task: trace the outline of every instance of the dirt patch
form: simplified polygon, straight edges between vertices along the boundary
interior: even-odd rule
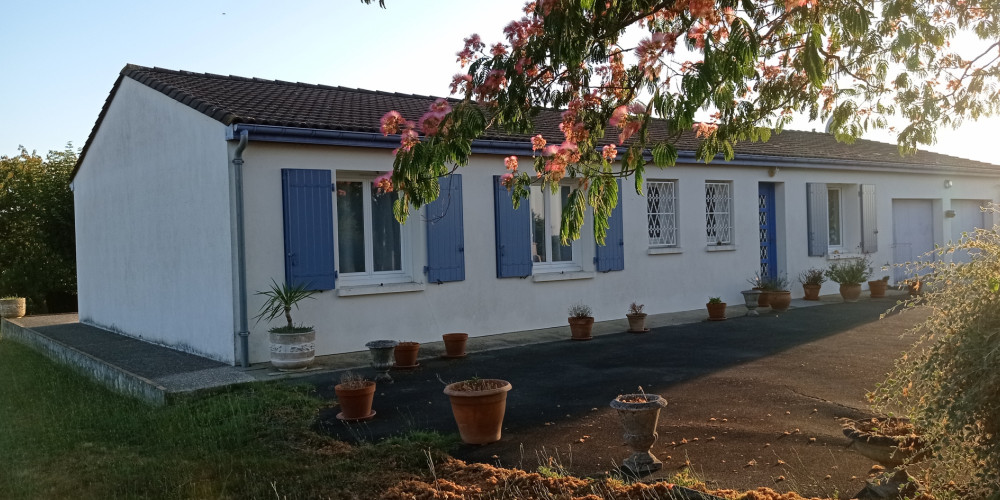
[[[406,480],[392,487],[381,496],[385,500],[473,500],[503,498],[522,499],[544,499],[615,500],[693,498],[682,494],[681,489],[674,484],[664,481],[653,483],[625,483],[612,479],[591,480],[568,476],[554,477],[512,469],[494,467],[486,464],[468,464],[458,459],[450,459],[434,467],[433,477],[427,480]],[[742,500],[803,500],[806,498],[793,493],[779,493],[767,488],[744,492],[732,490],[708,490],[702,485],[693,485],[692,489],[727,499]]]

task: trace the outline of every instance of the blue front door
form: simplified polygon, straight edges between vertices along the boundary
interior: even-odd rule
[[[776,254],[777,252],[775,222],[775,188],[773,183],[759,183],[759,194],[758,198],[759,212],[760,265],[759,272],[761,277],[777,278],[778,270]]]

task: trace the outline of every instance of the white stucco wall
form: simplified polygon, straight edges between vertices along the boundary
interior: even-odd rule
[[[630,302],[644,303],[649,314],[701,308],[710,296],[722,296],[727,303],[743,303],[739,291],[750,288],[746,280],[759,268],[757,182],[776,182],[779,270],[791,278],[793,296],[802,297],[801,287],[793,281],[802,269],[828,266],[828,258],[807,256],[806,182],[821,182],[847,185],[876,184],[879,250],[870,257],[876,267],[892,261],[892,198],[916,198],[936,201],[936,242],[951,232],[943,213],[953,199],[998,200],[998,178],[985,178],[783,167],[770,176],[768,167],[730,167],[720,163],[684,165],[662,170],[649,167],[647,180],[672,179],[679,182],[680,253],[649,255],[645,198],[637,195],[626,180],[624,201],[625,271],[593,274],[584,279],[539,282],[532,278],[496,279],[492,176],[503,173],[502,157],[479,155],[463,171],[466,281],[414,286],[418,291],[342,296],[342,290],[325,291],[293,313],[296,321],[317,327],[317,354],[359,351],[369,339],[436,341],[446,332],[467,332],[472,336],[565,325],[568,305],[582,301],[592,306],[597,321],[623,317]],[[284,274],[280,168],[296,168],[386,172],[393,158],[388,150],[278,144],[251,142],[246,152],[245,194],[249,305],[251,315],[262,303],[252,292],[264,289],[272,278],[280,282]],[[705,245],[705,180],[733,181],[735,210],[735,247],[724,251],[712,251]],[[411,261],[414,281],[423,282],[422,266],[426,263],[425,232],[420,216],[415,214],[407,225],[414,226]],[[255,362],[267,360],[267,324],[252,327],[250,357]],[[581,246],[584,271],[594,271],[592,227],[589,219]],[[861,236],[845,236],[845,245],[858,245]],[[827,283],[822,293],[836,293],[836,284]],[[845,188],[845,204],[856,192]],[[945,178],[953,180],[953,187],[944,189]],[[845,219],[858,217],[848,208]]]
[[[74,180],[80,321],[226,362],[234,362],[233,283],[228,156],[224,125],[143,85],[124,78]]]

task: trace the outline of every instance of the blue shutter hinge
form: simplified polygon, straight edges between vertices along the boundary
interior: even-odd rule
[[[334,270],[333,275],[335,279],[339,277],[339,272],[336,270]]]
[[[599,262],[598,257],[595,256],[593,259],[593,261],[595,264]]]
[[[429,274],[429,266],[425,266],[427,265],[423,266],[423,273],[425,274]]]

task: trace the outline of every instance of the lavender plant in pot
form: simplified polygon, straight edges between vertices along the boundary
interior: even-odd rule
[[[629,311],[626,315],[629,323],[629,332],[636,333],[644,333],[649,331],[645,326],[645,321],[647,314],[643,312],[644,305],[632,302],[629,307]]]
[[[592,314],[592,309],[588,305],[581,303],[577,303],[569,308],[569,316],[568,320],[571,331],[571,338],[574,340],[590,340],[592,337],[592,329],[594,321]]]
[[[824,274],[824,270],[817,268],[810,268],[800,273],[798,279],[803,287],[804,299],[815,301],[819,300],[819,295],[822,285],[826,280]]]
[[[829,267],[824,273],[826,277],[840,285],[840,294],[846,302],[856,302],[860,296],[861,290],[861,283],[865,282],[869,277],[871,272],[869,263],[866,257],[859,259],[851,259],[845,262],[836,261],[831,263]]]
[[[315,331],[313,326],[294,325],[290,311],[294,308],[298,309],[298,303],[308,298],[312,298],[316,291],[307,290],[304,285],[291,286],[286,283],[280,285],[273,280],[268,290],[255,292],[266,299],[255,319],[257,323],[264,321],[269,322],[283,315],[287,324],[269,329],[270,349],[270,363],[279,370],[285,371],[305,369],[311,365],[315,357]]]

